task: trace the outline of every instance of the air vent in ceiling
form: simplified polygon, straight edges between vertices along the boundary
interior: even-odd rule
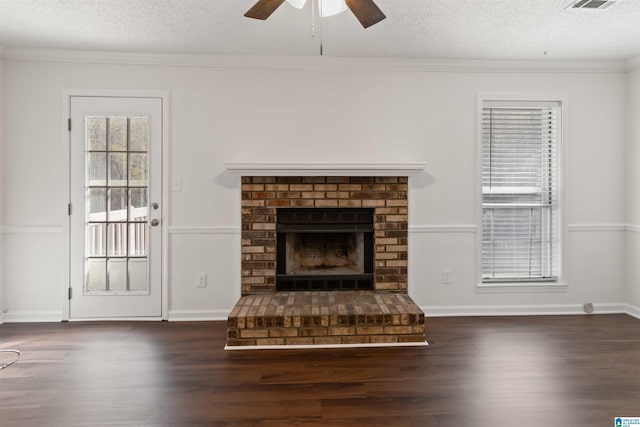
[[[573,4],[569,6],[569,9],[594,9],[603,10],[608,9],[614,5],[621,0],[577,0]]]

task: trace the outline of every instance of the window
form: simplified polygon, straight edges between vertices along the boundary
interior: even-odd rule
[[[481,258],[483,283],[494,282],[557,281],[560,269],[560,213],[559,194],[561,127],[561,106],[559,102],[536,102],[484,101],[482,107],[482,227]]]

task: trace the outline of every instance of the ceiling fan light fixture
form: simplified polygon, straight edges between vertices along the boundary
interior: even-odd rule
[[[336,15],[345,12],[348,8],[346,4],[345,0],[320,0],[319,6],[320,8],[320,17],[328,17]]]
[[[305,5],[307,0],[287,0],[288,3],[295,8],[300,9],[302,9]]]
[[[345,0],[319,0],[318,6],[320,15],[322,17],[328,17],[336,15],[346,11],[348,8]],[[307,0],[287,0],[288,3],[295,8],[301,9],[306,5]]]
[[[374,0],[319,0],[319,5],[320,17],[326,17],[336,15],[350,9],[351,11],[365,29],[385,19],[386,16],[375,3]],[[245,17],[262,20],[266,20],[285,0],[259,0],[244,15]],[[292,6],[299,9],[303,8],[306,4],[306,0],[286,0]],[[602,1],[622,1],[620,0],[599,0]]]

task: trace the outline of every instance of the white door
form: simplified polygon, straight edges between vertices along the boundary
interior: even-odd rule
[[[161,201],[162,189],[162,98],[71,97],[70,180],[71,205],[70,210],[70,319],[79,319],[147,317],[161,317],[162,234]]]

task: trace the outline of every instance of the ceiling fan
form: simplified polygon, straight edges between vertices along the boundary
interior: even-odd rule
[[[381,21],[386,18],[385,14],[380,10],[373,0],[319,0],[321,3],[321,16],[328,16],[339,13],[349,8],[365,29]],[[256,4],[243,15],[246,17],[263,20],[267,19],[285,0],[265,0],[258,0]],[[286,0],[288,2],[296,8],[302,8],[307,0]],[[327,11],[322,13],[323,8]]]

